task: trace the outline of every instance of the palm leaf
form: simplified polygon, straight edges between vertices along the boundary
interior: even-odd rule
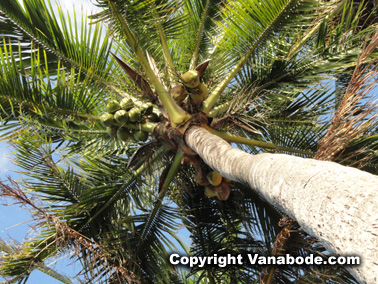
[[[67,66],[76,68],[85,74],[92,74],[102,81],[106,81],[108,71],[112,66],[112,62],[107,61],[110,49],[110,41],[106,38],[102,39],[100,25],[88,27],[84,18],[85,25],[81,25],[81,30],[79,30],[76,18],[73,20],[63,14],[62,10],[58,9],[59,18],[56,17],[49,2],[38,0],[27,0],[23,1],[23,7],[17,2],[9,0],[5,0],[0,3],[0,9],[3,19],[1,26],[2,35],[5,39],[10,38],[14,49],[18,47],[20,42],[21,51],[19,58],[27,60],[30,55],[30,48],[37,50],[40,48],[46,51],[46,56],[50,65],[50,70],[54,70],[57,66],[58,61],[62,61]]]

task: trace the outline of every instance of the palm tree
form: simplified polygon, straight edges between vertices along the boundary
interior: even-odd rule
[[[14,282],[25,281],[34,269],[47,270],[43,263],[72,250],[83,268],[80,273],[86,282],[127,283],[289,283],[311,283],[315,282],[338,283],[374,282],[376,229],[373,211],[377,200],[376,108],[367,102],[377,71],[374,59],[377,43],[376,27],[371,23],[361,28],[361,20],[371,15],[362,2],[357,8],[349,1],[249,0],[239,1],[212,1],[208,0],[158,1],[96,0],[103,11],[90,17],[90,26],[82,15],[83,26],[60,10],[56,16],[49,2],[42,0],[23,0],[23,7],[15,0],[0,0],[1,61],[0,98],[3,137],[15,147],[16,163],[27,177],[20,185],[13,182],[1,184],[3,196],[11,197],[30,208],[36,223],[36,236],[17,247],[2,242],[1,273]],[[257,266],[244,261],[242,265],[192,267],[189,271],[169,264],[169,253],[178,250],[194,256],[241,254],[279,255],[285,253],[303,257],[316,253],[327,259],[330,253],[361,253],[366,261],[361,267],[319,266]],[[344,98],[331,85],[334,77],[354,69]],[[177,231],[182,225],[190,232],[192,242],[189,249],[182,244]],[[47,272],[66,284],[72,282],[54,271]]]

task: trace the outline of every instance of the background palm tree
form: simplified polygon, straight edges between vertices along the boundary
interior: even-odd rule
[[[224,267],[208,266],[183,270],[168,263],[169,253],[180,249],[196,256],[258,253],[264,255],[286,253],[305,256],[315,252],[327,257],[327,250],[289,218],[282,219],[282,213],[241,183],[222,180],[221,186],[212,187],[205,176],[213,170],[186,146],[184,135],[189,126],[198,125],[249,153],[282,153],[309,158],[316,157],[356,166],[376,175],[376,108],[368,102],[370,92],[358,92],[371,84],[370,78],[375,76],[376,42],[369,40],[376,30],[372,18],[377,12],[364,9],[364,2],[356,8],[350,1],[298,1],[294,0],[246,1],[127,1],[123,0],[95,1],[104,10],[91,18],[91,25],[78,26],[76,20],[64,15],[63,10],[54,16],[51,5],[43,0],[23,0],[23,6],[12,0],[1,0],[0,5],[0,29],[3,39],[0,55],[1,64],[0,97],[3,138],[11,142],[16,150],[16,162],[29,178],[22,181],[22,189],[16,183],[2,184],[2,194],[29,206],[38,225],[37,235],[17,248],[2,241],[2,273],[12,281],[24,282],[33,269],[43,269],[45,261],[71,250],[76,252],[75,258],[83,263],[82,273],[87,282],[134,283],[271,283],[304,282],[357,283],[342,267],[263,267],[247,264]],[[339,89],[332,88],[332,79],[355,69],[354,78],[367,78],[354,83],[355,91],[345,92],[353,103],[342,107]],[[133,123],[105,121],[105,117],[119,109],[115,101],[128,98],[137,109]],[[175,247],[182,244],[176,230],[183,225],[191,232],[191,248]],[[191,85],[183,74],[189,70],[197,70],[201,86]],[[71,280],[49,271],[64,283]],[[210,198],[206,195],[216,194],[218,198]],[[351,121],[351,128],[342,127]],[[338,116],[330,116],[337,109]]]

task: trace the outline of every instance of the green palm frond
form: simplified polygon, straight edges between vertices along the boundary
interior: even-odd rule
[[[30,190],[40,193],[44,198],[54,202],[63,202],[61,206],[54,205],[57,214],[64,209],[66,217],[78,215],[77,208],[82,208],[80,215],[85,224],[98,217],[102,211],[116,210],[119,201],[125,203],[125,215],[130,211],[129,206],[131,199],[134,204],[141,206],[148,201],[151,190],[142,194],[139,189],[143,184],[139,176],[148,174],[148,164],[160,157],[167,150],[163,149],[150,159],[145,159],[138,170],[134,172],[127,168],[128,161],[127,156],[131,156],[132,152],[126,152],[123,157],[117,154],[92,157],[71,162],[65,158],[65,153],[53,145],[49,139],[37,135],[30,143],[30,137],[25,136],[23,140],[18,140],[15,145],[17,165],[23,169],[23,173],[32,179],[26,182],[26,187]]]
[[[144,50],[148,50],[151,55],[155,58],[161,58],[163,54],[160,48],[159,35],[155,32],[161,27],[167,40],[182,36],[182,23],[187,16],[177,12],[182,8],[183,3],[180,1],[165,1],[167,0],[157,1],[145,0],[136,2],[130,1],[106,1],[100,0],[96,5],[104,9],[103,11],[90,17],[94,21],[108,21],[114,32],[121,36],[124,39],[128,39],[128,35],[125,34],[124,28],[115,15],[117,13],[127,22],[130,29],[133,33],[138,35],[138,45]],[[155,35],[151,37],[152,33]]]
[[[176,270],[167,263],[168,255],[168,250],[172,250],[172,244],[170,244],[169,236],[174,234],[177,225],[174,221],[176,213],[174,209],[161,205],[158,211],[150,210],[144,210],[139,213],[120,218],[116,222],[107,224],[108,228],[100,233],[94,238],[100,238],[102,247],[109,252],[109,257],[118,265],[124,267],[128,270],[132,271],[136,279],[140,279],[142,283],[148,282],[153,283],[166,282]],[[104,275],[107,274],[107,283],[116,283],[120,276],[118,271],[111,270],[111,266],[106,270],[101,270],[101,266],[97,267],[94,263],[97,272],[91,275],[92,279],[103,279]],[[82,273],[89,274],[88,265],[84,265]],[[91,257],[89,254],[86,262],[90,262]],[[150,222],[151,218],[154,222]]]
[[[189,15],[184,24],[186,37],[186,40],[181,40],[180,45],[185,47],[180,49],[180,58],[186,60],[181,64],[188,64],[189,61],[191,65],[181,65],[180,63],[181,70],[195,69],[196,65],[209,58],[213,47],[212,45],[213,37],[217,31],[215,22],[220,16],[220,12],[224,5],[222,2],[214,1],[192,0],[194,1],[186,1],[186,5],[183,12]]]
[[[292,24],[296,25],[301,22],[301,29],[305,29],[312,24],[315,19],[324,13],[324,7],[318,7],[319,12],[310,14],[306,12],[309,8],[318,5],[309,1],[304,2],[296,1],[256,1],[252,0],[242,5],[238,2],[232,2],[227,5],[222,15],[223,20],[219,22],[219,27],[222,35],[216,45],[222,47],[212,55],[218,58],[217,63],[229,62],[218,67],[227,70],[227,74],[222,81],[218,84],[204,104],[203,111],[208,112],[225,89],[232,82],[234,78],[249,59],[254,54],[258,52],[261,46],[275,45],[275,38],[281,39],[281,35],[291,28],[298,30],[297,26],[291,27]],[[334,9],[335,7],[330,5],[328,9]],[[224,57],[224,61],[219,59]]]
[[[232,75],[234,77],[228,86],[224,86],[224,95],[221,100],[222,105],[218,107],[224,110],[229,106],[231,98],[235,98],[234,94],[239,93],[238,97],[247,97],[252,91],[256,96],[261,95],[263,90],[288,89],[303,90],[309,86],[317,84],[323,80],[331,80],[335,74],[341,73],[351,66],[355,65],[358,56],[361,51],[364,38],[372,35],[374,28],[370,27],[360,31],[355,24],[361,16],[361,12],[356,13],[349,9],[351,2],[347,1],[334,11],[340,11],[344,17],[340,20],[328,19],[316,19],[324,24],[320,27],[310,27],[314,23],[312,18],[316,13],[310,16],[305,12],[306,23],[299,28],[285,29],[286,23],[282,23],[283,30],[278,30],[273,36],[267,36],[267,41],[262,44],[264,48],[257,51],[243,61],[243,65],[239,65],[239,71]],[[305,41],[299,43],[301,31],[307,31],[306,27],[314,28],[312,36]],[[323,42],[322,46],[318,42],[315,46],[311,40],[314,36],[318,36],[317,40]],[[342,21],[346,16],[355,20],[346,23]],[[209,113],[213,116],[220,110],[216,109]],[[214,96],[216,92],[223,91],[223,86],[222,89],[213,90]],[[215,55],[219,64],[221,55]],[[229,70],[223,65],[222,69],[227,71],[230,76]],[[226,56],[226,61],[230,63],[230,56]],[[290,15],[285,15],[289,17],[297,17]],[[297,13],[298,17],[303,14]],[[291,26],[289,21],[287,26]],[[248,46],[243,43],[243,47]]]
[[[40,264],[35,264],[35,268],[44,273],[50,276],[58,281],[62,283],[68,284],[72,284],[73,282],[67,277],[63,275],[62,275],[55,270],[48,266],[42,263],[38,263]],[[3,256],[7,256],[5,255],[20,253],[22,249],[19,245],[7,243],[0,239],[0,251]],[[6,279],[7,283],[14,283],[19,282],[25,280],[29,277],[29,273],[25,273],[23,276],[18,275],[9,279]]]
[[[151,198],[150,194],[154,192],[154,188],[141,194],[144,187],[141,179],[136,179],[137,175],[126,170],[127,158],[122,162],[119,156],[112,157],[113,161],[108,163],[99,159],[75,164],[75,168],[58,166],[58,161],[51,159],[53,149],[47,146],[32,144],[25,142],[17,145],[17,154],[18,164],[24,168],[33,180],[25,181],[25,185],[28,189],[39,193],[44,200],[49,200],[50,205],[45,209],[65,220],[71,227],[80,229],[81,233],[103,242],[114,235],[120,225],[125,226],[131,230],[126,237],[124,229],[119,229],[125,241],[130,242],[130,236],[135,235],[138,245],[129,247],[131,255],[137,255],[140,260],[138,266],[143,266],[142,272],[148,277],[155,274],[157,278],[159,273],[168,277],[158,264],[162,264],[163,259],[159,260],[162,256],[167,257],[166,247],[177,250],[167,235],[174,236],[177,226],[173,221],[177,213],[173,209],[166,208],[162,205],[158,205],[157,210],[145,208]],[[115,241],[112,237],[109,241],[109,250],[115,250]],[[103,277],[102,262],[96,269],[100,272],[96,277]],[[139,210],[145,211],[145,214],[129,215]],[[52,231],[49,236],[42,235],[40,239],[51,238]],[[150,253],[145,252],[148,248],[152,249]],[[139,170],[139,175],[147,173]],[[135,225],[128,227],[130,221]],[[147,263],[154,263],[153,259],[157,260],[155,265]],[[111,273],[110,278],[118,276]],[[24,156],[29,153],[29,160]],[[151,258],[148,262],[144,257]],[[132,209],[132,203],[137,207]],[[34,153],[34,158],[30,155]]]
[[[308,93],[309,86],[314,89],[316,85],[322,84],[327,81],[334,80],[335,75],[342,74],[352,66],[354,66],[359,54],[362,50],[361,44],[358,45],[352,45],[335,54],[331,54],[324,58],[319,58],[320,50],[311,50],[312,54],[305,55],[301,54],[294,56],[287,60],[277,56],[271,56],[272,52],[268,52],[261,57],[262,61],[258,58],[254,59],[245,66],[235,79],[238,84],[232,85],[225,90],[225,96],[222,101],[223,104],[213,110],[210,115],[215,117],[220,115],[226,111],[230,111],[234,105],[240,105],[254,98],[260,97],[270,99],[276,96],[283,99],[294,92],[301,92]],[[290,45],[283,50],[283,58],[287,55],[290,49]]]
[[[222,126],[224,130],[229,131],[240,137],[245,137],[259,141],[268,141],[279,147],[284,147],[288,149],[294,149],[316,153],[318,142],[324,135],[328,126],[325,118],[329,116],[333,109],[335,94],[327,84],[302,92],[290,92],[277,93],[273,91],[266,91],[263,96],[254,98],[252,95],[250,100],[245,100],[235,101],[229,108],[227,118],[223,121]],[[271,150],[256,146],[239,145],[242,149],[255,154]],[[285,150],[277,148],[272,148],[280,151]]]
[[[58,67],[58,62],[60,61],[69,68],[75,68],[86,74],[90,74],[105,82],[112,64],[108,59],[111,43],[108,38],[102,36],[102,30],[99,25],[92,26],[88,26],[85,18],[83,16],[84,24],[79,27],[76,19],[70,19],[69,15],[65,16],[62,10],[58,9],[59,14],[58,17],[54,14],[50,3],[40,0],[27,0],[23,1],[23,8],[17,1],[5,0],[0,2],[0,8],[2,19],[0,26],[1,35],[7,43],[9,38],[14,50],[20,46],[21,50],[19,57],[27,62],[30,55],[30,48],[34,53],[41,49],[45,50],[51,72]]]
[[[94,83],[89,75],[79,80],[76,75],[78,74],[74,69],[58,71],[53,78],[49,78],[48,63],[43,56],[43,54],[37,53],[32,54],[30,58],[32,65],[30,68],[23,65],[22,60],[18,63],[14,54],[20,54],[4,45],[0,49],[1,71],[3,75],[0,80],[1,91],[0,94],[0,99],[2,110],[2,120],[6,122],[11,122],[13,126],[21,126],[14,122],[23,120],[25,125],[41,124],[51,128],[69,129],[76,126],[78,129],[87,130],[93,130],[92,126],[95,124],[98,119],[97,114],[101,113],[103,107],[100,103],[104,98],[104,89],[95,82]]]
[[[212,256],[216,254],[220,256],[230,254],[234,256],[241,254],[246,257],[246,253],[260,252],[264,251],[264,244],[259,239],[254,232],[248,231],[246,224],[253,226],[257,224],[256,216],[252,216],[248,214],[247,204],[250,200],[237,191],[233,191],[231,195],[230,200],[225,203],[218,202],[203,195],[203,187],[198,187],[193,183],[191,187],[191,192],[185,192],[181,195],[183,210],[183,222],[191,234],[192,247],[190,255],[199,256]],[[250,266],[245,262],[243,266],[235,265],[230,265],[222,268],[215,266],[193,267],[188,277],[197,274],[201,275],[200,279],[211,279],[217,283],[220,281],[230,281],[230,279],[237,279],[240,281],[244,278],[251,280],[254,276],[258,275],[259,268]],[[266,226],[263,230],[266,228],[271,231],[272,227]],[[264,214],[262,209],[262,220]],[[247,283],[249,282],[237,282],[240,283]]]

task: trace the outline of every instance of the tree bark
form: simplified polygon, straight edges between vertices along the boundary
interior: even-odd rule
[[[197,126],[193,126],[187,130],[185,141],[209,166],[220,173],[225,177],[249,186],[279,210],[297,221],[306,232],[322,241],[329,252],[339,255],[361,255],[361,265],[348,267],[348,271],[361,283],[378,284],[378,177],[354,168],[342,166],[333,162],[321,161],[280,154],[265,154],[251,155],[233,147],[222,139]]]

